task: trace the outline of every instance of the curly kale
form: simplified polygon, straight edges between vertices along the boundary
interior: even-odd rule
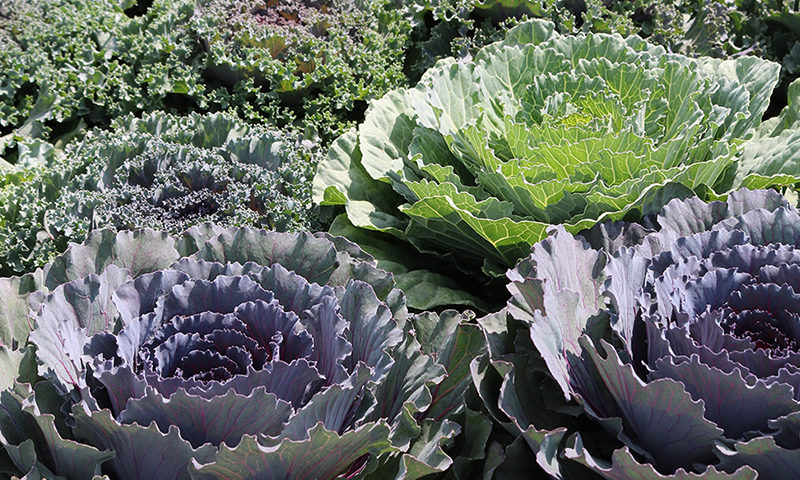
[[[299,135],[246,125],[230,116],[219,114],[180,117],[164,114],[154,114],[142,119],[127,117],[116,122],[112,131],[91,131],[81,143],[72,145],[55,159],[51,167],[31,169],[29,181],[11,182],[1,191],[4,199],[1,235],[5,271],[20,272],[41,264],[66,247],[67,240],[80,241],[92,227],[109,227],[120,229],[149,227],[171,232],[179,232],[197,223],[212,221],[224,226],[249,225],[285,231],[319,229],[321,225],[311,202],[310,180],[319,158],[310,141],[301,141]]]
[[[203,95],[205,90],[195,58],[199,48],[182,25],[193,11],[191,1],[156,2],[146,15],[128,19],[123,9],[132,3],[103,0],[60,0],[56,2],[37,0],[12,0],[5,2],[0,17],[0,68],[4,73],[0,86],[0,155],[13,162],[16,156],[16,142],[26,139],[44,139],[56,144],[65,142],[89,126],[107,126],[113,118],[129,113],[163,109],[179,112],[204,109]]]
[[[367,100],[382,96],[386,91],[406,83],[402,60],[412,26],[402,15],[402,11],[385,1],[371,2],[298,0],[264,1],[242,0],[201,0],[190,23],[193,33],[204,48],[205,76],[224,85],[234,96],[258,99],[258,103],[238,101],[237,112],[243,117],[285,123],[299,120],[318,129],[324,137],[328,137],[361,120]]]
[[[158,110],[176,114],[215,112],[228,112],[250,122],[267,123],[281,127],[293,123],[311,126],[327,138],[362,117],[365,101],[406,83],[402,62],[411,27],[399,9],[384,3],[330,5],[298,2],[224,2],[184,0],[157,0],[131,17],[133,2],[114,2],[110,0],[10,0],[0,10],[0,70],[5,73],[0,83],[0,157],[13,164],[17,158],[16,142],[27,139],[43,139],[55,144],[68,140],[92,126],[107,127],[116,117]]]

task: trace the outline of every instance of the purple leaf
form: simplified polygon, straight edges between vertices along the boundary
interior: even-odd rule
[[[109,410],[91,412],[81,405],[75,405],[72,410],[76,424],[74,428],[76,435],[85,442],[106,450],[114,451],[116,456],[107,463],[119,480],[189,480],[188,466],[193,459],[204,463],[213,459],[216,448],[209,444],[194,450],[190,444],[181,438],[177,427],[171,425],[165,434],[153,423],[146,427],[137,425],[123,425],[112,418]]]
[[[660,470],[673,471],[680,467],[696,463],[708,464],[713,455],[712,451],[713,441],[722,440],[722,430],[704,418],[704,402],[694,401],[681,383],[666,378],[647,383],[638,378],[630,365],[623,364],[615,350],[604,340],[599,341],[607,356],[603,359],[588,339],[583,337],[581,343],[597,372],[597,377],[584,376],[577,391],[588,404],[599,398],[595,391],[608,392],[604,399],[610,412],[622,419],[625,435],[652,457]]]
[[[130,401],[118,420],[126,424],[135,422],[145,427],[154,421],[162,431],[168,431],[171,426],[177,426],[181,437],[197,448],[206,443],[218,446],[223,443],[233,447],[238,444],[243,434],[275,436],[279,434],[292,412],[291,405],[278,399],[263,387],[257,387],[247,396],[237,394],[234,390],[230,390],[224,395],[208,399],[188,394],[180,389],[168,399],[149,388],[143,397]]]
[[[661,360],[655,364],[655,371],[650,376],[651,380],[662,378],[671,378],[676,381],[682,383],[694,400],[703,400],[705,409],[704,417],[714,422],[725,431],[726,436],[737,439],[747,432],[767,429],[769,420],[793,412],[797,407],[793,397],[793,390],[789,385],[777,384],[768,385],[762,380],[758,380],[753,384],[746,383],[739,368],[729,374],[701,363],[698,357],[693,356],[689,360],[676,364],[669,358]]]

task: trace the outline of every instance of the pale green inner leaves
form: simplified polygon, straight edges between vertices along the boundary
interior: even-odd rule
[[[696,190],[700,185],[725,189],[739,143],[757,127],[777,77],[777,64],[751,58],[723,61],[711,59],[693,60],[638,41],[609,35],[561,36],[535,20],[518,27],[502,42],[488,46],[470,62],[442,61],[426,73],[417,88],[396,91],[373,103],[357,135],[363,156],[349,158],[351,168],[363,168],[375,182],[388,183],[400,197],[398,209],[363,211],[363,194],[353,203],[347,183],[330,176],[317,189],[326,188],[327,204],[344,204],[353,225],[389,233],[408,240],[423,252],[448,251],[511,266],[545,235],[549,225],[563,223],[573,233],[605,219],[619,219],[632,209],[644,209],[646,200],[668,183],[677,182]],[[386,229],[385,215],[397,217],[406,230]],[[342,161],[334,153],[319,167],[322,173],[329,163]],[[380,200],[367,196],[368,203],[377,204]]]

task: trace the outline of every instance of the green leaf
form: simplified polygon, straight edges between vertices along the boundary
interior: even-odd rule
[[[340,435],[324,428],[320,423],[309,430],[307,439],[298,441],[285,439],[272,446],[261,446],[254,436],[245,435],[237,447],[233,448],[223,446],[215,457],[196,460],[191,468],[191,478],[195,480],[238,480],[266,478],[334,478],[349,471],[352,464],[367,455],[376,456],[390,449],[388,438],[389,429],[384,422],[366,424]]]
[[[632,455],[629,448],[625,447],[615,450],[612,456],[611,462],[593,458],[591,454],[584,449],[580,437],[576,436],[571,447],[567,448],[565,453],[567,457],[588,467],[606,479],[625,480],[684,480],[701,479],[724,480],[754,480],[757,476],[756,472],[748,466],[744,466],[731,473],[717,470],[714,466],[707,466],[704,471],[700,473],[688,472],[681,468],[672,474],[661,474],[652,465],[639,463]]]
[[[407,453],[403,454],[401,461],[401,467],[396,477],[398,479],[412,480],[433,474],[445,472],[450,468],[453,462],[451,458],[445,454],[441,447],[443,443],[449,440],[459,432],[460,428],[455,422],[447,421],[441,422],[433,420],[426,420],[422,422],[420,435],[411,445]]]
[[[51,411],[40,398],[46,395],[40,390],[34,393],[28,385],[20,385],[14,390],[6,390],[0,393],[0,403],[2,407],[0,417],[0,429],[3,433],[0,443],[13,458],[17,468],[25,472],[37,470],[39,473],[51,471],[70,479],[87,479],[99,472],[100,465],[114,456],[113,452],[99,450],[93,447],[65,437],[57,428],[58,416],[58,405],[55,405],[56,411]],[[53,478],[52,473],[43,478]]]
[[[447,375],[444,380],[438,383],[431,389],[432,402],[424,412],[423,418],[430,418],[438,421],[452,417],[464,409],[464,396],[467,388],[471,383],[469,366],[472,359],[486,352],[485,340],[478,326],[466,323],[469,317],[449,309],[440,315],[426,313],[415,316],[412,321],[424,352],[433,356],[437,363],[445,368]]]
[[[461,289],[459,283],[450,277],[458,273],[447,271],[441,272],[431,270],[434,261],[419,256],[412,247],[389,236],[371,235],[353,226],[346,215],[339,215],[334,219],[329,231],[332,235],[343,236],[355,242],[375,259],[377,268],[392,272],[398,288],[405,293],[409,307],[418,310],[426,310],[448,305],[467,305],[487,310],[485,302],[473,294]]]
[[[12,350],[5,346],[0,346],[0,391],[3,391],[13,386],[15,381],[20,374],[20,367],[26,354],[26,351]]]
[[[747,441],[738,442],[731,448],[721,443],[717,444],[720,467],[726,470],[747,470],[752,469],[756,471],[759,477],[766,476],[773,478],[791,478],[798,470],[800,460],[797,449],[784,448],[776,444],[775,438],[771,436],[760,436]]]

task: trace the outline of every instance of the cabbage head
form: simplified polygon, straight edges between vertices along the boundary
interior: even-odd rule
[[[395,90],[371,104],[363,124],[339,138],[319,166],[314,182],[314,199],[324,205],[344,205],[348,222],[360,229],[392,236],[422,252],[449,258],[463,271],[500,274],[530,252],[530,246],[544,238],[550,225],[561,224],[574,233],[602,221],[657,212],[667,198],[713,194],[708,187],[726,192],[732,180],[737,146],[759,124],[778,76],[779,65],[753,57],[731,59],[691,58],[667,52],[636,37],[601,34],[559,35],[550,22],[531,20],[511,29],[504,40],[481,49],[472,61],[443,60],[426,72],[416,88]]]
[[[504,312],[481,319],[493,353],[474,362],[475,379],[492,415],[532,447],[542,468],[559,479],[590,472],[608,479],[765,478],[781,480],[795,478],[800,470],[800,442],[797,435],[800,407],[800,213],[773,190],[737,190],[723,201],[705,202],[696,197],[668,202],[657,219],[658,230],[648,233],[631,226],[607,225],[590,234],[599,251],[559,227],[553,236],[534,246],[533,253],[508,272],[512,296]],[[499,390],[490,389],[489,379],[500,376],[505,380]]]
[[[101,473],[120,480],[304,478],[413,478],[445,470],[453,463],[439,445],[457,436],[461,427],[451,419],[463,410],[463,394],[470,382],[468,360],[485,349],[479,327],[462,323],[471,316],[453,311],[408,315],[403,293],[395,287],[391,274],[374,267],[374,260],[346,239],[305,233],[290,234],[247,228],[224,229],[206,223],[174,236],[148,229],[129,231],[96,230],[81,245],[74,244],[51,264],[27,276],[0,280],[5,300],[1,309],[3,351],[14,356],[7,363],[18,368],[19,378],[3,379],[0,414],[0,465],[13,465],[12,474],[83,480]],[[35,365],[31,364],[31,346],[35,346]]]

